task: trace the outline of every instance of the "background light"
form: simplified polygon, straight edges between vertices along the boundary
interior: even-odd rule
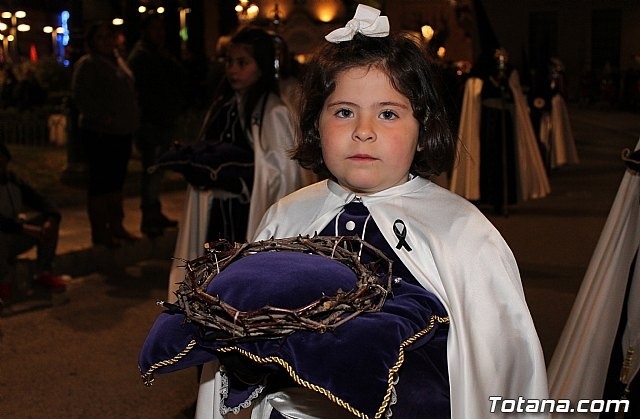
[[[433,28],[429,25],[425,25],[421,27],[421,28],[422,35],[425,39],[428,43],[433,37],[435,32]]]

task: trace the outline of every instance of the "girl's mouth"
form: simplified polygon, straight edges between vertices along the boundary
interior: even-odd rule
[[[348,157],[349,160],[356,161],[370,161],[377,160],[376,158],[370,155],[366,154],[356,154]]]

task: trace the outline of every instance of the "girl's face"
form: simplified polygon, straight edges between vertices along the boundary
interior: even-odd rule
[[[393,88],[387,75],[377,68],[359,67],[342,72],[337,76],[335,90],[326,100],[319,118],[319,129],[323,158],[328,169],[342,186],[358,194],[371,194],[406,182],[418,143],[419,122],[414,118],[411,104],[408,98]]]
[[[261,75],[260,70],[252,54],[252,47],[248,45],[236,44],[230,44],[227,54],[225,69],[228,80],[233,90],[242,95],[253,85],[258,81]]]

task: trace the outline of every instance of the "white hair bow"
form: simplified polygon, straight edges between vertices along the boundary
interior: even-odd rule
[[[367,36],[376,37],[384,37],[389,35],[390,26],[387,16],[380,16],[380,10],[359,3],[353,19],[348,22],[344,28],[340,28],[333,31],[326,35],[325,39],[330,42],[335,43],[352,40],[355,33],[360,33]]]

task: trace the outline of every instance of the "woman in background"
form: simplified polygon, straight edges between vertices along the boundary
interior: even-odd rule
[[[124,213],[123,206],[123,189],[132,148],[133,134],[139,125],[139,113],[133,75],[116,50],[116,31],[110,23],[97,23],[90,28],[87,34],[88,53],[81,58],[75,66],[72,81],[73,96],[79,115],[78,123],[81,141],[88,169],[87,190],[87,209],[91,227],[92,241],[94,245],[103,245],[109,248],[116,248],[121,245],[121,241],[130,242],[138,238],[123,228]]]

